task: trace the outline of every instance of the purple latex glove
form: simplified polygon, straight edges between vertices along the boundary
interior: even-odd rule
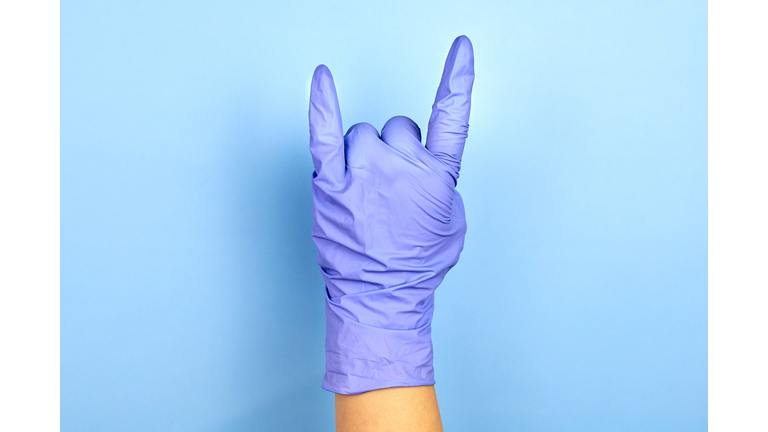
[[[387,387],[430,385],[435,384],[432,360],[431,324],[434,304],[434,291],[459,258],[466,230],[463,202],[455,188],[468,129],[474,72],[472,43],[465,35],[454,41],[447,58],[429,122],[426,147],[421,144],[421,130],[411,119],[401,116],[393,117],[382,128],[381,134],[369,123],[354,124],[343,136],[341,115],[332,75],[325,65],[317,66],[312,79],[309,111],[310,147],[315,169],[313,180],[314,221],[312,236],[318,250],[318,260],[326,287],[326,371],[321,388],[335,393],[354,394]]]

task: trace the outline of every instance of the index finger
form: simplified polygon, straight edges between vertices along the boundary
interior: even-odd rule
[[[462,35],[455,39],[448,54],[428,125],[426,148],[438,159],[447,165],[455,181],[459,176],[461,161],[468,132],[471,103],[471,95],[474,79],[474,57],[472,44],[468,37]]]

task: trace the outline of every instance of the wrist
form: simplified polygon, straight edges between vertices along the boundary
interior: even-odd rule
[[[343,306],[326,296],[326,371],[322,385],[323,389],[341,394],[357,394],[382,388],[434,385],[433,353],[431,335],[432,299],[430,298],[428,310],[417,323],[418,327],[408,328],[391,328],[385,325],[361,322],[348,313]]]

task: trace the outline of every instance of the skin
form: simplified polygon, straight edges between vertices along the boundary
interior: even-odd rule
[[[414,387],[395,387],[376,390],[356,395],[335,394],[336,428],[337,432],[443,432],[443,429],[434,386],[416,386]]]

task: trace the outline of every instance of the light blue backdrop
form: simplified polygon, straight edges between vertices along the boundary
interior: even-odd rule
[[[333,431],[333,394],[320,389],[324,365],[324,292],[311,237],[311,171],[307,118],[309,83],[315,65],[327,63],[336,79],[345,127],[365,120],[380,128],[391,115],[409,115],[425,129],[449,44],[462,33],[474,41],[476,76],[470,130],[459,187],[465,201],[469,228],[461,260],[437,292],[433,332],[438,396],[446,431],[705,431],[707,425],[707,2],[542,1],[232,2],[64,1],[61,6],[61,418],[63,431]]]

